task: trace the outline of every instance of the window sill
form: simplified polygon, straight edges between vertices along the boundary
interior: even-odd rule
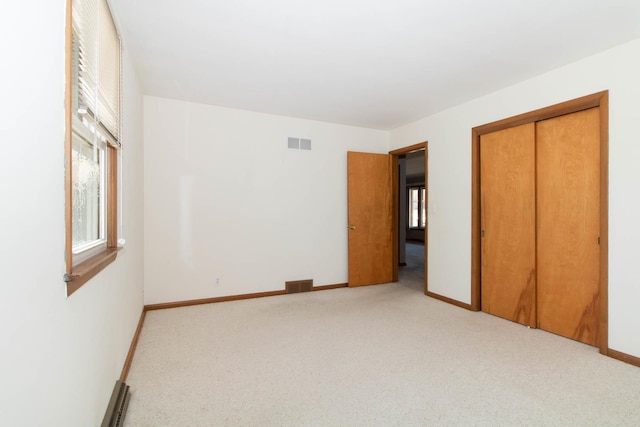
[[[65,275],[65,278],[67,290],[67,298],[116,259],[118,252],[123,248],[109,248],[80,263],[72,268],[72,272]]]

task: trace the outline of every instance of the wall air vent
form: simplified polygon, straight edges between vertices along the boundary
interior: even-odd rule
[[[313,282],[312,278],[307,280],[289,281],[285,282],[285,288],[286,294],[305,292],[312,291],[313,287]]]
[[[290,149],[311,150],[311,139],[300,138],[294,137],[288,137],[288,148]]]
[[[299,149],[300,147],[300,142],[299,138],[288,137],[288,148],[291,149]]]
[[[300,149],[303,150],[311,150],[311,140],[309,139],[300,139]]]

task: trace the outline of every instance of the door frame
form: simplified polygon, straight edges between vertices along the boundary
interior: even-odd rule
[[[391,184],[392,188],[392,242],[393,246],[392,251],[393,279],[394,283],[398,281],[398,252],[399,220],[398,216],[399,208],[399,173],[397,165],[400,156],[414,152],[424,150],[424,166],[425,176],[424,180],[425,192],[425,208],[428,213],[428,202],[429,198],[428,183],[428,141],[419,143],[390,151],[389,154],[391,158],[392,172],[392,180]],[[428,295],[428,231],[428,214],[425,218],[424,247],[424,294]]]
[[[608,125],[609,113],[608,90],[568,101],[473,128],[472,133],[472,156],[471,245],[471,310],[480,312],[481,306],[481,250],[480,215],[481,211],[480,198],[480,135],[529,123],[548,119],[585,110],[596,107],[600,107],[600,256],[599,287],[600,304],[599,323],[599,339],[598,346],[601,354],[608,355],[608,163]]]

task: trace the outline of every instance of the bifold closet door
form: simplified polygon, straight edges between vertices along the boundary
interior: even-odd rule
[[[535,122],[483,135],[480,139],[481,180],[481,307],[485,312],[530,326],[535,326],[536,302],[536,282],[535,265],[536,261],[535,214]]]
[[[599,299],[600,157],[599,108],[595,108],[538,122],[536,126],[537,150],[537,259],[538,328],[593,345],[598,344]]]

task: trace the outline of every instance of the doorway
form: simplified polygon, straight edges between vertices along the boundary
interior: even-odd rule
[[[427,209],[426,198],[424,149],[399,156],[397,166],[399,178],[398,187],[399,196],[398,217],[398,263],[399,267],[398,278],[399,283],[407,288],[424,292],[424,261],[426,222]]]
[[[428,291],[427,280],[428,253],[428,157],[427,142],[421,143],[391,151],[393,170],[392,180],[394,221],[393,221],[394,261],[394,281],[400,281],[404,286],[421,291],[426,295]]]
[[[427,175],[428,167],[428,158],[427,141],[383,154],[356,152],[347,152],[348,234],[348,286],[353,287],[392,282],[397,282],[399,277],[399,251],[406,248],[400,245],[399,228],[399,208],[400,198],[398,165],[400,156],[420,151],[424,152],[424,191],[421,201],[428,207]],[[419,255],[425,263],[418,268],[422,274],[420,282],[423,293],[428,294],[427,275],[428,267],[426,250]],[[428,219],[425,212],[423,217],[424,235],[424,248],[428,248]]]

